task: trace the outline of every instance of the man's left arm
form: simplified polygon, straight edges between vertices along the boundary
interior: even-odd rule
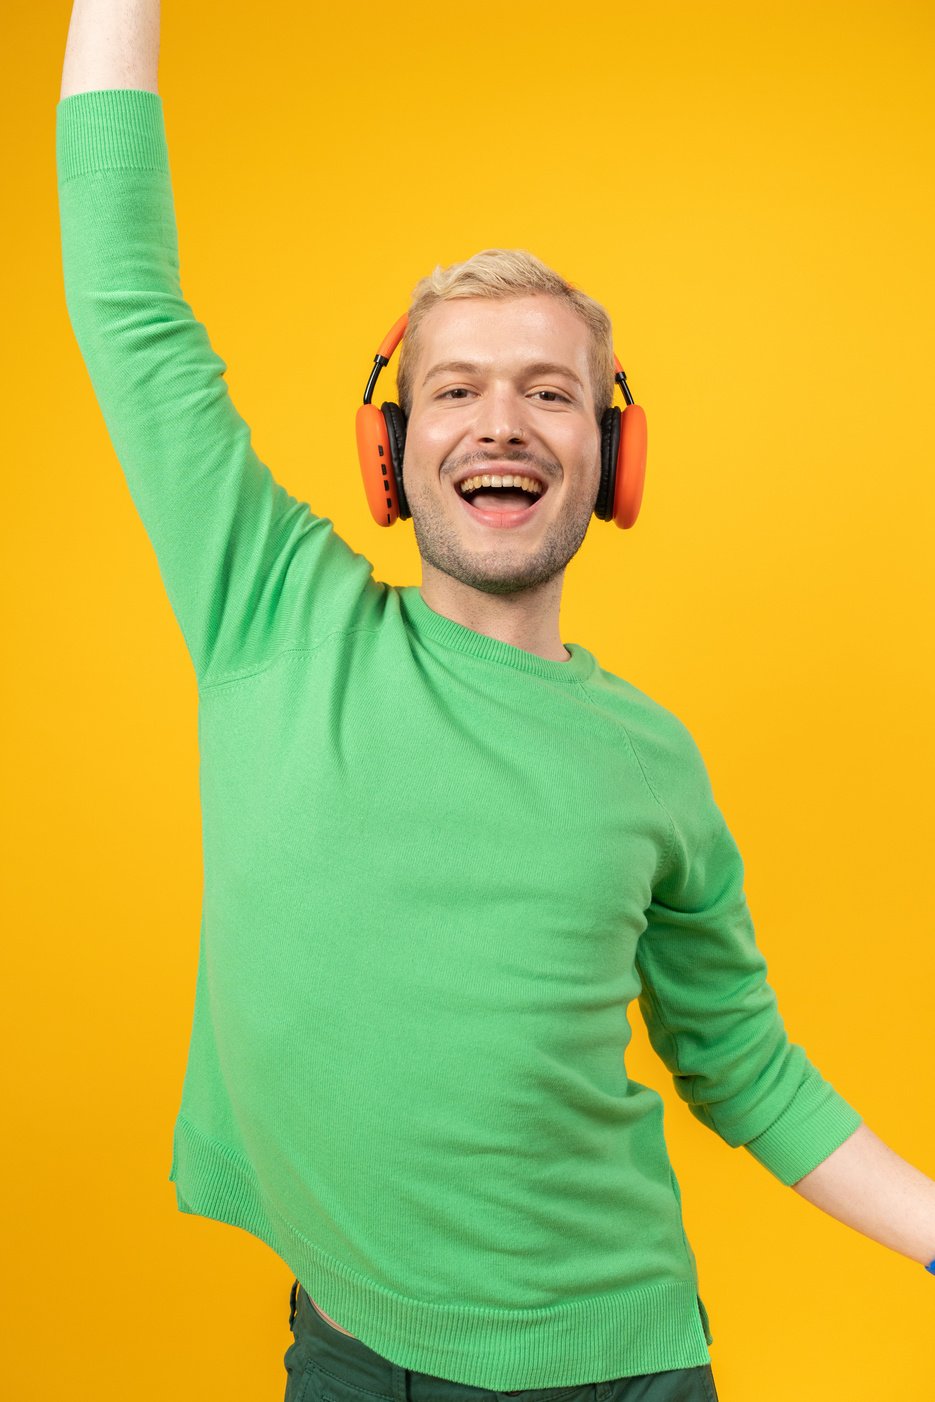
[[[867,1237],[926,1266],[935,1261],[935,1182],[901,1157],[863,1123],[819,1165],[791,1186],[807,1201]]]
[[[803,1049],[787,1035],[746,900],[743,859],[715,799],[701,753],[687,729],[678,721],[665,743],[643,756],[644,768],[653,775],[655,790],[667,798],[673,832],[662,869],[656,874],[635,956],[641,983],[639,1002],[652,1046],[672,1073],[675,1089],[695,1117],[733,1147],[741,1146],[786,1186],[858,1232],[928,1267],[935,1259],[935,1182],[896,1154],[866,1126],[858,1110],[825,1079]]]

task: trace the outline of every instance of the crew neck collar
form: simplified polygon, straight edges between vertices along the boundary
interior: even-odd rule
[[[419,585],[401,586],[398,591],[407,623],[419,634],[431,637],[444,646],[480,659],[496,662],[555,681],[575,682],[583,680],[591,674],[595,666],[595,659],[587,649],[575,643],[562,640],[571,657],[564,661],[552,660],[474,630],[433,610],[422,598]]]

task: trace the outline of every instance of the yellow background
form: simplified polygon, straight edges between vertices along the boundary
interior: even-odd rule
[[[648,472],[642,515],[631,532],[595,520],[567,575],[561,632],[681,716],[697,740],[746,865],[748,897],[789,1034],[897,1153],[934,1175],[932,859],[933,215],[933,8],[926,3],[496,4],[355,7],[203,0],[165,6],[160,74],[179,227],[183,291],[229,366],[228,385],[263,461],[396,584],[421,579],[411,521],[383,531],[369,517],[355,454],[354,418],[376,347],[422,274],[489,246],[528,247],[604,304],[613,317],[617,350],[649,422]],[[178,1214],[167,1175],[193,1005],[201,892],[195,681],[147,539],[136,516],[66,317],[61,272],[53,134],[70,5],[61,0],[5,14],[3,268],[5,897],[3,1394],[14,1399],[282,1399],[290,1274],[268,1248],[238,1230]],[[635,1011],[631,1074],[657,1087],[713,1331],[712,1362],[722,1402],[864,1402],[924,1395],[934,1386],[935,1277],[818,1211],[695,1121],[676,1096]]]

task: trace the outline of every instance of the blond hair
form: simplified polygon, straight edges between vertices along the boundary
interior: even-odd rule
[[[426,314],[441,300],[472,297],[505,298],[539,293],[559,298],[582,318],[590,333],[588,360],[597,421],[613,400],[615,370],[611,320],[604,308],[590,297],[579,291],[534,255],[524,250],[487,249],[446,268],[437,265],[432,274],[419,280],[412,293],[406,332],[401,343],[397,369],[397,391],[400,408],[407,417],[411,411],[414,373],[419,351],[419,327]]]

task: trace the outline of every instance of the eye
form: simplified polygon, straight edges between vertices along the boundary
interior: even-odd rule
[[[546,390],[532,392],[536,395],[544,395],[550,397],[547,402],[555,402],[569,403],[573,402],[567,396],[556,391]],[[435,398],[442,399],[454,396],[460,397],[464,395],[473,392],[463,387],[456,387],[439,393]]]

